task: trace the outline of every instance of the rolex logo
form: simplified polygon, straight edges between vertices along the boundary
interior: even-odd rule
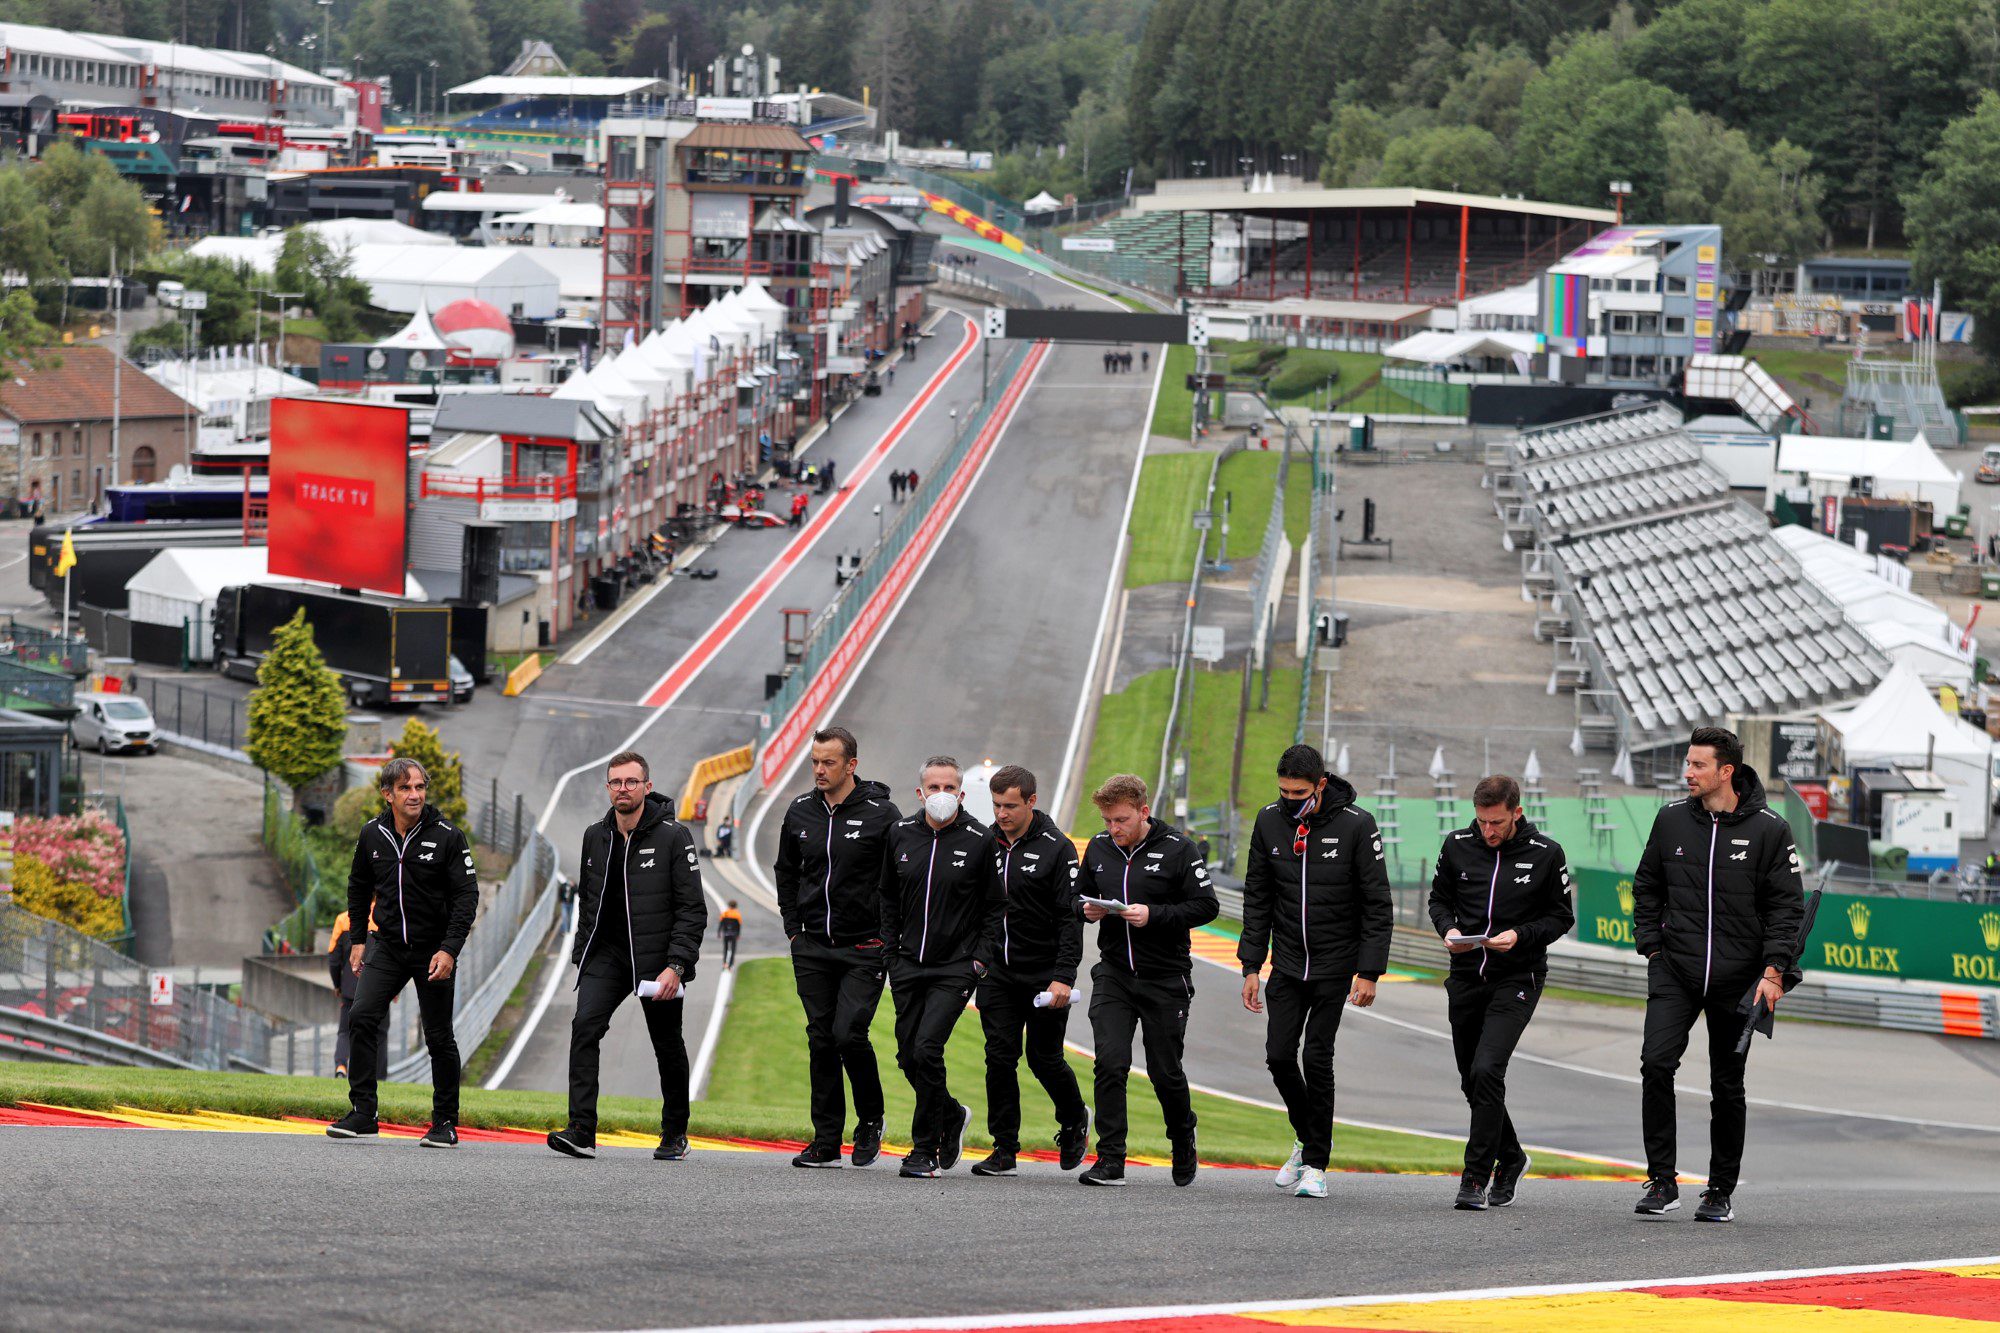
[[[1863,902],[1857,901],[1850,904],[1846,914],[1854,937],[1857,941],[1866,940],[1871,912],[1867,904]]]
[[[1978,919],[1982,938],[1989,951],[2000,951],[2000,913],[1988,911]]]
[[[1620,881],[1616,888],[1617,897],[1622,911],[1629,917],[1634,912],[1635,899],[1632,885],[1630,881]]]

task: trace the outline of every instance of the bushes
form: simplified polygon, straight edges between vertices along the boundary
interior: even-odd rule
[[[116,824],[100,811],[88,810],[78,815],[19,820],[14,828],[15,862],[13,902],[22,909],[59,922],[101,939],[117,936],[124,930],[126,843]]]
[[[384,807],[378,792],[373,786],[364,785],[344,792],[336,801],[333,808],[330,823],[332,834],[350,851],[359,838],[366,823],[381,813]]]

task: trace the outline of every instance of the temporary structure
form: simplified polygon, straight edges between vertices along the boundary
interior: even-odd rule
[[[1846,767],[1877,765],[1926,768],[1935,773],[1957,800],[1960,838],[1983,839],[1988,835],[1993,741],[1986,733],[1956,717],[1946,714],[1910,666],[1898,661],[1868,697],[1852,707],[1822,713],[1822,719],[1833,734]]]

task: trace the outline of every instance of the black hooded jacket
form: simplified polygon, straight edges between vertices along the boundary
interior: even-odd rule
[[[607,888],[625,893],[622,913],[610,913],[614,926],[622,915],[627,937],[619,951],[615,940],[607,942],[630,960],[635,982],[653,979],[667,966],[673,967],[684,983],[692,981],[708,918],[696,848],[690,831],[674,819],[672,800],[656,792],[648,794],[639,821],[629,837],[618,832],[615,811],[589,826],[584,833],[578,883],[579,907],[572,963],[582,964],[598,932]],[[620,857],[624,874],[613,875]]]
[[[457,958],[478,913],[479,893],[472,855],[465,835],[428,803],[407,838],[398,836],[392,812],[386,811],[363,826],[351,865],[347,896],[350,922],[369,922],[372,907],[375,935],[424,954],[441,950]]]
[[[1353,786],[1330,773],[1318,805],[1300,821],[1288,817],[1280,803],[1264,806],[1254,821],[1245,873],[1243,930],[1236,953],[1246,976],[1259,972],[1269,954],[1272,970],[1295,980],[1331,979],[1349,972],[1374,981],[1386,969],[1395,915],[1381,839],[1373,816],[1356,806]],[[1305,827],[1304,854],[1299,851],[1301,823]]]
[[[1658,812],[1633,882],[1635,945],[1641,955],[1661,954],[1683,983],[1704,993],[1725,982],[1733,989],[1747,989],[1764,967],[1789,968],[1794,962],[1804,903],[1801,869],[1788,822],[1768,806],[1761,782],[1751,766],[1738,764],[1731,780],[1739,801],[1734,811],[1715,815],[1693,796],[1667,805]]]
[[[837,806],[830,806],[816,789],[795,799],[785,813],[773,871],[784,929],[789,938],[805,933],[829,945],[857,944],[880,937],[879,895],[882,865],[890,827],[901,817],[886,786],[876,781],[857,779],[847,797]]]
[[[1074,986],[1082,955],[1082,922],[1076,895],[1079,864],[1075,846],[1047,814],[1037,809],[1022,837],[1010,843],[996,826],[989,838],[989,909],[981,960],[1007,974],[1041,985],[1051,980]]]
[[[1115,969],[1147,980],[1191,977],[1190,931],[1215,919],[1219,911],[1210,874],[1195,843],[1185,834],[1154,817],[1140,843],[1129,851],[1116,845],[1108,832],[1100,832],[1087,843],[1078,882],[1079,895],[1149,906],[1149,920],[1144,927],[1131,928],[1116,914],[1107,915],[1097,926],[1102,962]]]
[[[1547,947],[1575,925],[1571,878],[1563,849],[1523,817],[1511,838],[1496,848],[1487,845],[1477,823],[1449,834],[1440,850],[1428,903],[1429,917],[1441,938],[1454,927],[1463,935],[1496,935],[1513,929],[1519,937],[1511,949],[1498,951],[1481,948],[1450,955],[1451,972],[1491,981],[1547,971]]]
[[[971,960],[980,946],[985,907],[987,827],[961,809],[945,829],[933,829],[921,811],[891,825],[881,876],[881,931],[885,957],[931,966]]]

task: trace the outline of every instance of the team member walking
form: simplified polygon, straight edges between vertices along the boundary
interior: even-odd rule
[[[1510,777],[1491,774],[1474,786],[1474,823],[1451,834],[1441,847],[1428,903],[1429,916],[1453,957],[1445,985],[1456,1060],[1471,1116],[1462,1177],[1454,1206],[1464,1211],[1510,1206],[1529,1163],[1504,1102],[1507,1064],[1538,1003],[1547,972],[1547,947],[1574,927],[1571,879],[1562,847],[1537,831],[1521,809],[1519,784]]]
[[[1159,1098],[1171,1147],[1173,1183],[1181,1187],[1193,1182],[1197,1165],[1196,1121],[1182,1060],[1187,1015],[1193,997],[1190,931],[1216,918],[1218,908],[1209,872],[1191,838],[1151,815],[1146,784],[1135,775],[1121,774],[1109,778],[1091,797],[1106,827],[1087,844],[1078,881],[1084,919],[1098,923],[1099,963],[1093,968],[1090,1011],[1095,1047],[1095,1101],[1098,1123],[1097,1160],[1077,1178],[1086,1185],[1123,1186],[1127,1141],[1127,1087],[1135,1029],[1142,1028],[1148,1075]]]
[[[743,919],[736,900],[729,900],[719,916],[718,930],[723,954],[723,967],[733,968],[743,923]]]
[[[1295,1144],[1274,1182],[1301,1197],[1326,1198],[1325,1172],[1330,1158],[1335,1095],[1334,1052],[1343,1003],[1372,1006],[1378,980],[1387,963],[1394,915],[1380,835],[1372,815],[1356,806],[1353,786],[1328,771],[1318,750],[1297,744],[1284,751],[1277,764],[1278,801],[1261,809],[1254,822],[1245,873],[1243,929],[1236,952],[1243,971],[1242,1002],[1252,1013],[1268,1010],[1266,1061],[1295,1131]],[[1260,974],[1268,956],[1272,974],[1260,997]]]
[[[568,1123],[546,1137],[549,1147],[572,1157],[594,1158],[601,1044],[616,1010],[625,999],[637,994],[658,1068],[662,1100],[661,1141],[653,1155],[657,1160],[681,1160],[688,1154],[689,1071],[683,1031],[685,985],[693,979],[707,920],[695,841],[689,830],[674,819],[672,801],[653,791],[648,762],[636,751],[616,754],[607,765],[606,785],[611,807],[604,818],[585,829],[579,861],[581,914],[571,961],[579,966],[571,1037]]]
[[[953,1168],[959,1160],[970,1113],[949,1091],[944,1049],[986,963],[977,958],[985,909],[986,827],[961,808],[962,769],[956,760],[939,754],[926,760],[919,773],[921,811],[891,826],[882,877],[881,933],[896,1010],[897,1060],[915,1094],[911,1151],[900,1166],[903,1177],[930,1177]]]
[[[1025,1045],[1027,1065],[1055,1105],[1060,1170],[1075,1170],[1088,1148],[1089,1113],[1063,1050],[1082,949],[1082,920],[1076,895],[1078,864],[1075,846],[1048,815],[1036,809],[1037,785],[1034,774],[1013,764],[996,770],[988,781],[996,825],[989,839],[989,903],[982,956],[989,969],[977,987],[977,1002],[984,1034],[989,1133],[994,1145],[991,1155],[971,1169],[976,1176],[1016,1175],[1021,1116],[1017,1069]]]
[[[348,962],[360,973],[350,1017],[350,1112],[327,1128],[329,1137],[348,1139],[377,1136],[378,1046],[389,1005],[408,983],[415,985],[433,1077],[433,1122],[421,1142],[426,1147],[456,1148],[460,1059],[452,1027],[456,961],[475,919],[479,894],[473,859],[466,837],[427,802],[428,775],[416,760],[394,757],[382,766],[377,785],[389,808],[364,826],[354,852],[348,885],[348,921],[372,923],[366,942],[351,945]]]
[[[1784,993],[1783,972],[1794,964],[1804,907],[1800,865],[1787,820],[1769,809],[1759,777],[1743,760],[1741,741],[1727,729],[1703,726],[1693,731],[1683,763],[1689,796],[1659,810],[1633,880],[1635,945],[1649,961],[1647,1003],[1641,1061],[1642,1118],[1650,1178],[1635,1212],[1654,1216],[1677,1209],[1675,1074],[1695,1021],[1706,1020],[1711,1078],[1710,1165],[1697,1220],[1729,1223],[1746,1132],[1745,1056],[1735,1049],[1746,1016],[1742,1004],[1752,991],[1774,1012]]]
[[[814,1139],[792,1161],[799,1167],[840,1167],[845,1098],[842,1076],[851,1082],[857,1118],[850,1161],[857,1166],[870,1165],[881,1152],[883,1089],[869,1032],[884,980],[885,958],[879,915],[880,882],[889,828],[901,817],[883,783],[855,779],[859,745],[851,732],[837,726],[814,732],[809,754],[814,789],[792,801],[782,822],[774,869],[782,922],[791,944],[796,985],[806,1016]]]

